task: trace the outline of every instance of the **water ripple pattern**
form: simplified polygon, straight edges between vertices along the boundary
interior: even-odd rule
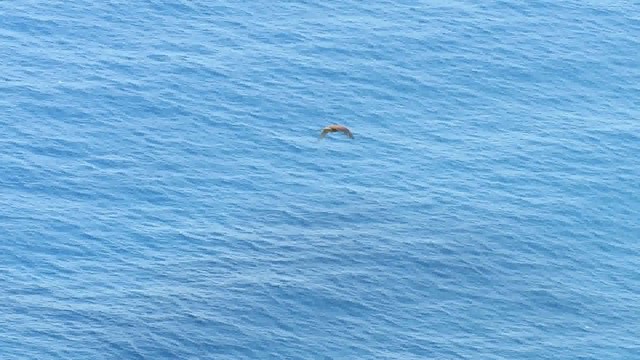
[[[0,1],[0,332],[0,359],[636,359],[640,358],[640,8],[634,1],[363,1],[345,0],[235,1],[173,0],[93,1]],[[333,134],[319,142],[320,129],[334,122],[351,127],[355,140]]]

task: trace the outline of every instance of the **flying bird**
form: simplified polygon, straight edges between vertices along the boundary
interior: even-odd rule
[[[326,126],[322,131],[320,135],[321,139],[325,137],[328,133],[341,132],[345,134],[348,137],[352,139],[354,138],[353,135],[350,130],[346,127],[342,125],[332,124],[333,125]]]

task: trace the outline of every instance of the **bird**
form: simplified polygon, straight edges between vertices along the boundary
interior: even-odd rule
[[[324,138],[328,133],[338,132],[342,132],[343,133],[348,137],[352,139],[354,138],[353,135],[350,130],[346,127],[342,125],[334,124],[324,127],[320,135],[320,139]]]

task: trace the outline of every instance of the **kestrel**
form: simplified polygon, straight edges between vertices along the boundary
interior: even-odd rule
[[[324,138],[328,133],[341,132],[345,134],[348,137],[352,139],[354,138],[353,135],[350,130],[346,127],[342,125],[332,124],[333,125],[326,126],[322,131],[320,135],[320,138]]]

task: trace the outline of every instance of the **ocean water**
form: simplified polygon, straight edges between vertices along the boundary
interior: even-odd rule
[[[630,1],[311,1],[207,1],[201,0],[67,1],[19,0],[0,3],[0,359],[640,359],[640,4]],[[336,133],[319,142],[320,129],[331,123],[343,123],[355,133],[353,141]]]

